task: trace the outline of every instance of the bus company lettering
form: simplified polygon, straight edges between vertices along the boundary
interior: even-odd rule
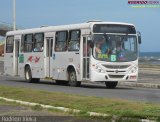
[[[135,0],[129,0],[128,3],[129,4],[160,4],[160,2],[159,1],[155,1],[151,0],[152,1],[145,0],[135,1],[137,0],[133,1]]]
[[[147,4],[147,1],[128,1],[128,4]]]
[[[39,62],[40,58],[41,57],[33,56],[29,56],[28,60],[27,61],[34,63],[35,63]]]

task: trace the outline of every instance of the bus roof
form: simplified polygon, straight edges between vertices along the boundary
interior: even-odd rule
[[[126,25],[130,25],[134,26],[133,24],[120,22],[109,22],[93,21],[88,21],[87,23],[71,24],[66,25],[54,26],[41,27],[37,28],[27,29],[12,31],[7,32],[6,36],[7,35],[19,35],[29,33],[34,33],[47,32],[51,32],[64,30],[68,30],[81,29],[89,28],[93,26],[95,24],[113,24]]]

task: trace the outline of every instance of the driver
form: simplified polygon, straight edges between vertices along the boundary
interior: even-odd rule
[[[96,54],[101,54],[104,55],[102,54],[107,55],[104,57],[108,57],[109,51],[110,53],[109,46],[109,45],[106,41],[105,37],[102,37],[104,38],[100,38],[102,39],[97,42],[95,50]]]
[[[99,41],[98,42],[96,45],[96,50],[95,48],[96,53],[107,54],[109,54],[109,44],[107,43],[105,38],[104,37]]]

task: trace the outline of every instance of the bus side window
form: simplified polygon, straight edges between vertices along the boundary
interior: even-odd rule
[[[80,47],[80,30],[72,30],[71,32],[70,30],[70,35],[68,45],[68,51],[79,51]]]
[[[55,47],[55,51],[58,52],[66,51],[67,47],[67,43],[68,33],[67,31],[59,31],[61,32],[56,32],[56,36]]]
[[[6,39],[6,53],[13,53],[13,49],[14,41],[14,36],[8,36]]]
[[[32,51],[37,52],[42,52],[43,51],[44,41],[44,33],[38,33],[34,35],[34,50]]]
[[[32,52],[33,44],[33,34],[27,34],[25,35],[24,44],[24,52]]]

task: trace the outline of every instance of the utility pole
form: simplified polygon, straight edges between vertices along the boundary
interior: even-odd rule
[[[13,29],[15,32],[16,28],[16,0],[13,0]]]

